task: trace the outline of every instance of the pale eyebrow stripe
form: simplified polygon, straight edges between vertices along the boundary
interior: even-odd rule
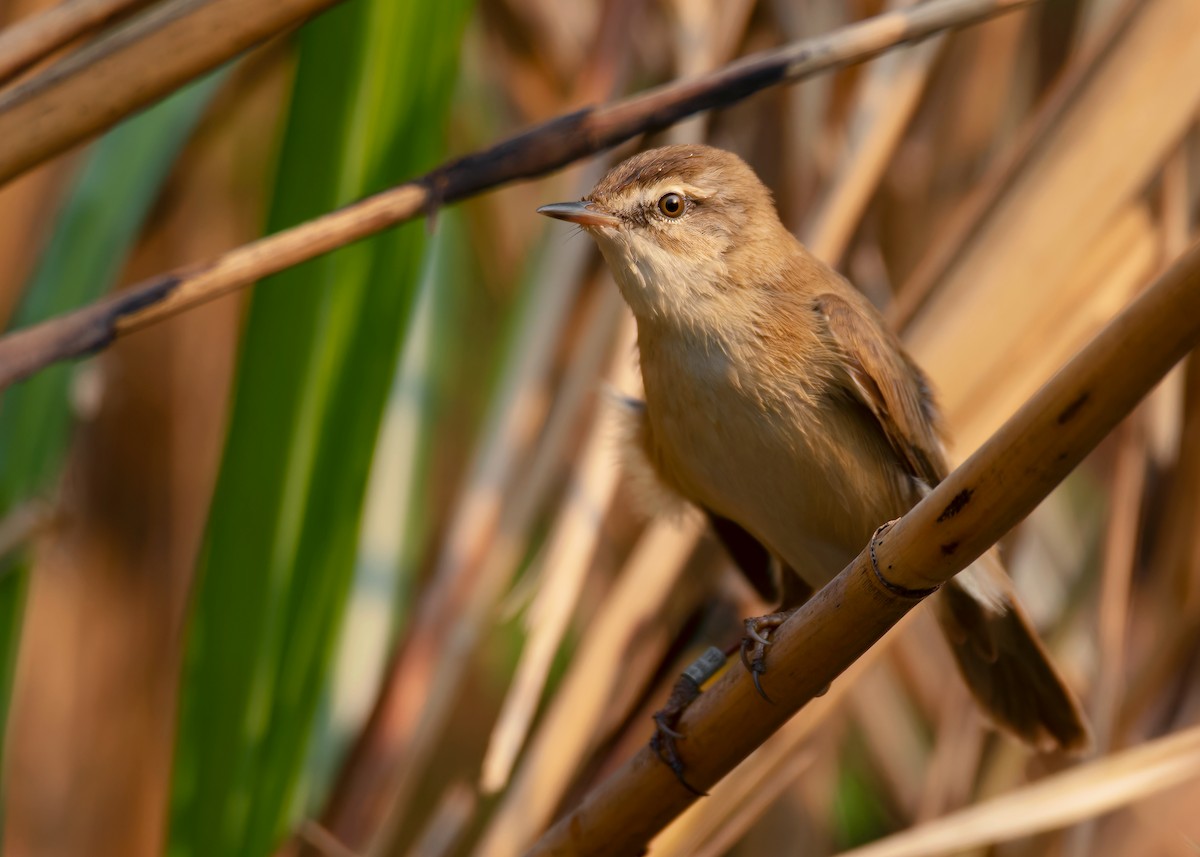
[[[664,195],[671,192],[676,192],[694,200],[703,201],[715,195],[715,191],[684,182],[665,180],[649,186],[642,194],[642,203],[655,203]]]

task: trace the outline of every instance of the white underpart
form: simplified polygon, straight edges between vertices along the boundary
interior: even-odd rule
[[[662,247],[655,241],[634,231],[603,228],[593,230],[598,245],[624,297],[637,316],[653,319],[673,319],[701,323],[705,303],[718,294],[714,284],[726,275],[724,262],[717,256],[696,255],[682,256]]]

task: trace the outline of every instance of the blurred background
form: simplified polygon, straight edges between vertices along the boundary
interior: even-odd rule
[[[3,834],[5,853],[119,855],[514,855],[644,742],[678,672],[707,645],[735,641],[742,617],[767,611],[694,518],[647,521],[619,463],[610,392],[638,395],[632,324],[589,239],[533,213],[538,204],[578,198],[623,155],[661,142],[706,141],[742,154],[773,190],[787,226],[883,308],[935,382],[961,460],[1192,240],[1200,194],[1200,5],[1193,0],[1053,0],[793,86],[775,88],[544,178],[486,193],[139,332],[89,360],[54,367],[5,392],[0,403],[0,715],[3,719]],[[1095,752],[1083,761],[1036,756],[990,729],[974,709],[926,615],[919,610],[652,845],[652,855],[839,854],[879,839],[875,854],[1194,855],[1200,851],[1200,658],[1200,367],[1180,367],[1003,545],[1027,605],[1095,725]],[[443,0],[437,3],[349,0],[194,82],[89,144],[31,170],[0,189],[0,317],[16,328],[320,214],[563,113],[713,70],[737,58],[914,4],[900,0]],[[5,26],[51,7],[40,0],[0,0]],[[915,825],[940,840],[896,836]]]

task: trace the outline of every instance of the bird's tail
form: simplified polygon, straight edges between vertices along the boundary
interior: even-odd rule
[[[995,551],[990,551],[941,589],[934,601],[937,617],[970,691],[997,724],[1040,751],[1082,752],[1090,743],[1089,729],[1076,698],[1052,664],[1020,604],[1011,583]]]

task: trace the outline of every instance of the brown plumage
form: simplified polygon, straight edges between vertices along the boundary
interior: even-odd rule
[[[638,325],[638,342],[646,394],[630,436],[643,465],[668,491],[705,510],[739,563],[761,563],[767,551],[812,587],[823,586],[859,552],[879,525],[902,515],[947,474],[936,409],[927,380],[869,302],[839,275],[807,251],[780,223],[769,191],[739,157],[709,146],[671,146],[642,153],[615,167],[582,202],[545,206],[542,213],[578,223],[595,238]],[[937,614],[970,689],[998,723],[1040,749],[1080,749],[1089,740],[1078,705],[1050,663],[1019,605],[1010,581],[993,551],[955,578],[936,596]]]

